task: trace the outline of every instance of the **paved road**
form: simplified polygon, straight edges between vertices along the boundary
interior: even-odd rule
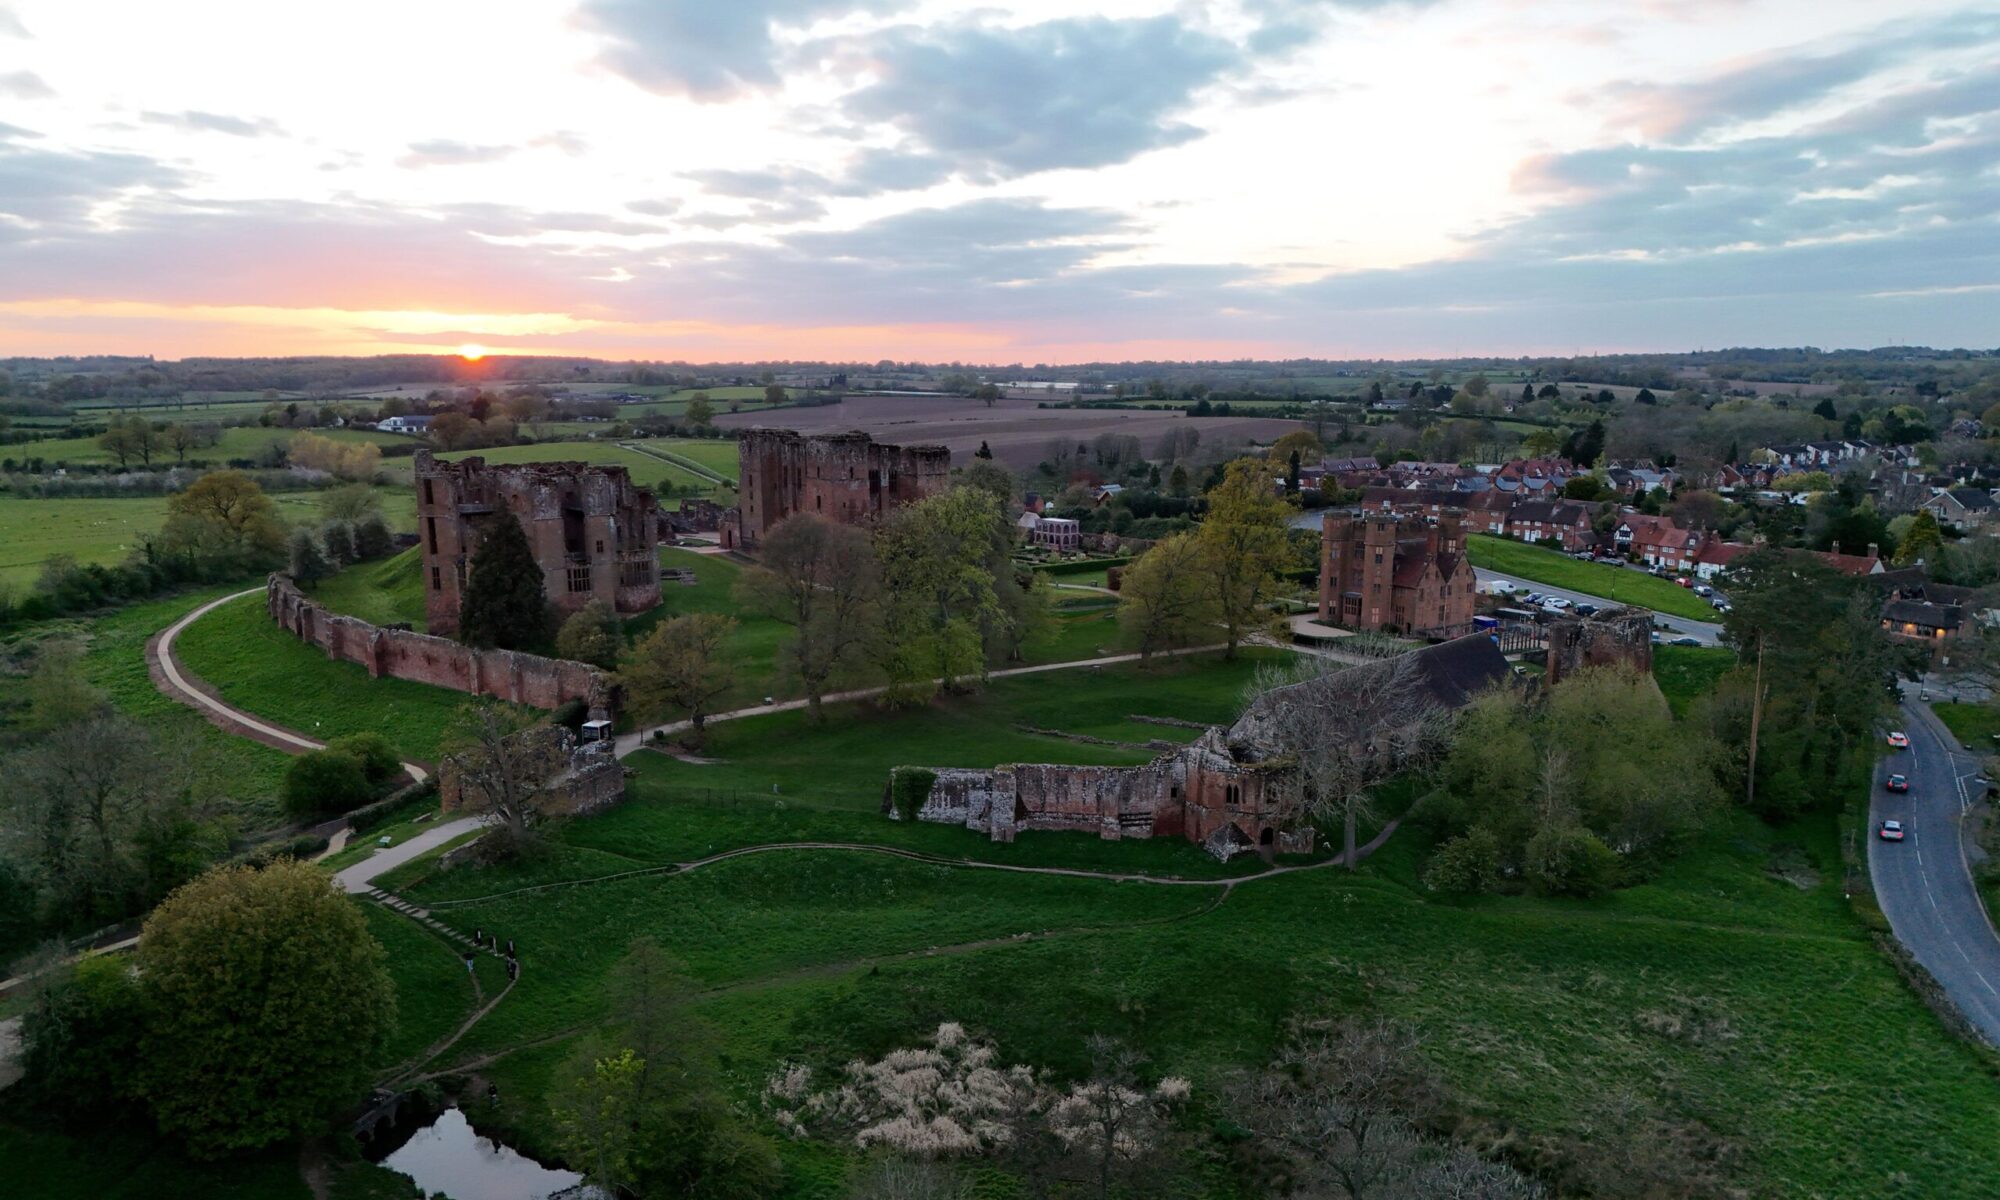
[[[480,829],[482,820],[476,817],[462,817],[441,824],[395,846],[380,850],[372,856],[337,872],[333,878],[347,893],[361,893],[369,890],[373,880],[388,871],[462,835]]]
[[[1546,596],[1562,597],[1572,601],[1592,603],[1602,608],[1617,603],[1603,597],[1556,587],[1504,573],[1482,568],[1475,568],[1476,578],[1482,583],[1505,581],[1518,588],[1526,588]],[[1706,645],[1718,645],[1722,628],[1719,623],[1698,621],[1654,610],[1658,621],[1668,627],[1671,632],[1663,633],[1664,637],[1693,636]]]
[[[175,640],[187,627],[219,606],[249,595],[262,593],[265,589],[258,587],[227,595],[197,607],[172,624],[147,646],[151,667],[156,669],[161,690],[170,697],[200,710],[225,727],[293,754],[322,749],[326,743],[264,721],[211,695],[198,686],[199,681],[183,670],[173,652]],[[413,781],[421,783],[427,778],[426,772],[417,764],[405,762],[403,768]]]
[[[2000,940],[1976,892],[1963,842],[1963,820],[1977,773],[1977,758],[1963,752],[1929,706],[1906,693],[1902,708],[1912,750],[1887,756],[1878,767],[1870,815],[1868,862],[1878,900],[1896,936],[1934,976],[1963,1014],[1992,1042],[2000,1045]],[[1905,842],[1888,844],[1875,835],[1883,819],[1901,820],[1908,832]],[[1911,783],[1907,794],[1889,793],[1880,785],[1891,772],[1904,773]]]

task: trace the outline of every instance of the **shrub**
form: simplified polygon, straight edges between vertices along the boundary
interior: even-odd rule
[[[903,819],[915,820],[922,806],[929,796],[936,779],[935,773],[922,768],[905,766],[892,769],[890,783],[890,798],[893,812]]]
[[[361,733],[333,739],[328,743],[327,750],[349,755],[359,763],[364,775],[371,787],[377,789],[401,775],[402,767],[400,758],[382,735],[374,733]]]
[[[1429,890],[1455,894],[1474,894],[1490,890],[1500,877],[1500,847],[1498,839],[1489,829],[1475,828],[1462,835],[1449,839],[1437,847],[1423,875],[1423,883]]]
[[[368,560],[383,557],[391,553],[394,547],[393,537],[380,514],[371,513],[360,518],[354,525],[354,552],[357,559]]]
[[[334,750],[320,750],[298,756],[287,767],[283,783],[283,797],[288,811],[299,816],[345,812],[367,802],[373,795],[361,762],[352,755]]]
[[[1604,894],[1615,885],[1619,866],[1616,854],[1594,835],[1580,826],[1543,828],[1528,843],[1526,849],[1526,875],[1532,888],[1543,895],[1567,895],[1587,898]]]

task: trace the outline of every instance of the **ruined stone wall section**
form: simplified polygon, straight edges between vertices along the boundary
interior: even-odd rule
[[[1644,608],[1624,607],[1586,617],[1572,617],[1555,622],[1550,631],[1544,683],[1552,687],[1568,677],[1590,667],[1618,665],[1650,677],[1653,663],[1652,613]]]
[[[358,663],[372,676],[405,679],[536,708],[553,709],[575,698],[587,702],[594,713],[609,715],[612,696],[609,678],[587,664],[507,650],[471,648],[449,639],[401,629],[382,628],[353,617],[331,613],[300,592],[288,575],[272,574],[267,581],[267,611],[274,622],[303,641],[321,648],[332,659]]]
[[[937,493],[947,487],[951,455],[947,447],[880,444],[861,431],[808,437],[791,430],[757,427],[738,433],[740,509],[722,527],[724,546],[754,548],[771,528],[794,514],[811,513],[839,523],[859,525],[878,519],[896,507]]]
[[[509,739],[526,748],[524,763],[541,783],[540,810],[551,815],[581,816],[610,807],[625,797],[626,773],[615,757],[613,742],[605,741],[579,743],[567,726],[543,725],[523,730]],[[464,777],[459,759],[448,755],[440,765],[438,779],[441,811],[448,813],[470,807],[479,808],[483,797]]]

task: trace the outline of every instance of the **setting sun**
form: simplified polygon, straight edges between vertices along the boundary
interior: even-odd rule
[[[486,348],[477,344],[464,344],[459,347],[457,352],[459,356],[468,361],[478,361],[486,355]]]

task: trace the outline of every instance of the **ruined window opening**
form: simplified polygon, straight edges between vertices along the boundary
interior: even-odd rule
[[[596,553],[600,555],[604,553],[604,541],[601,539],[596,539]]]
[[[815,510],[818,511],[823,510],[823,496],[817,495],[815,497]]]
[[[433,480],[427,477],[423,482],[423,503],[427,506],[434,504],[433,484]]]
[[[441,591],[442,588],[440,568],[433,566],[431,569],[431,586],[433,591]]]
[[[571,593],[585,593],[591,590],[590,570],[586,567],[569,567],[567,571],[567,590]]]

